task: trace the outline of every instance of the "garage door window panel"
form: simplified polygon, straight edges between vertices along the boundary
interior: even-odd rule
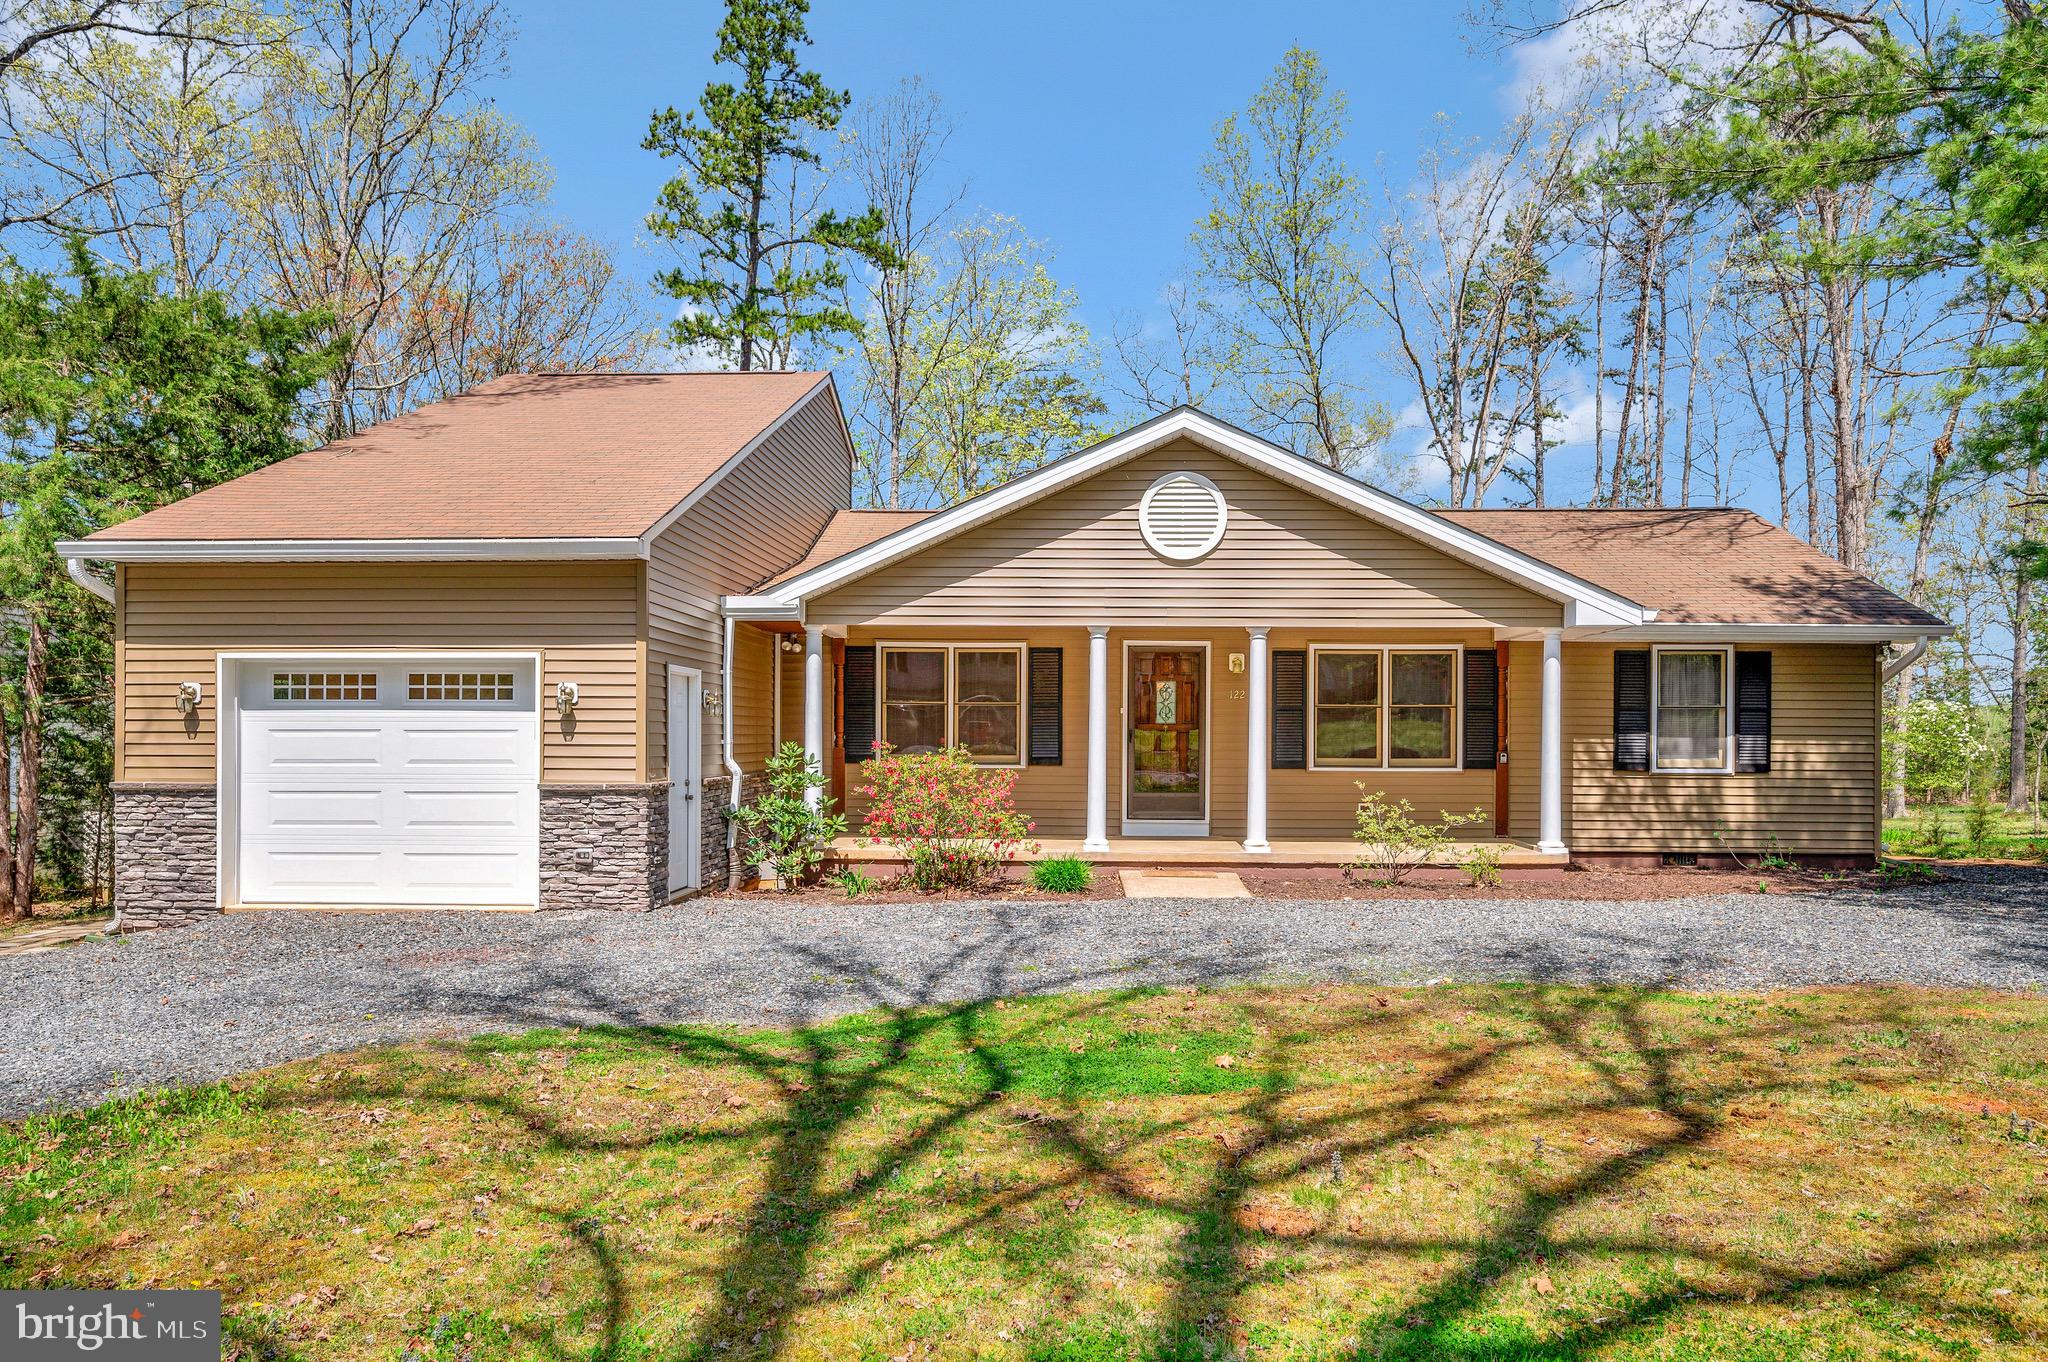
[[[378,693],[378,678],[375,672],[273,672],[270,696],[277,702],[338,703],[376,701]]]
[[[407,697],[409,701],[426,703],[445,702],[479,703],[514,702],[516,697],[516,678],[511,672],[408,672]]]

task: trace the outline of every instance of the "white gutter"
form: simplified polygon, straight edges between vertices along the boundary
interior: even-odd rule
[[[67,574],[73,582],[110,604],[115,603],[115,592],[113,586],[90,571],[86,566],[86,559],[68,556],[65,559]]]
[[[1881,672],[1881,684],[1888,684],[1900,673],[1917,661],[1926,651],[1930,642],[1929,636],[1923,635],[1914,640],[1906,652],[1885,664]]]
[[[62,557],[122,562],[294,562],[369,561],[526,561],[544,559],[635,559],[648,557],[650,547],[638,537],[572,537],[564,538],[324,539],[282,540],[99,540],[61,541],[54,547]]]
[[[721,695],[720,699],[722,760],[729,777],[729,813],[736,815],[742,804],[743,771],[734,757],[732,688],[733,682],[733,655],[736,639],[736,620],[728,615],[725,620],[724,644],[721,667]],[[737,824],[733,816],[726,819],[725,837],[728,871],[728,890],[737,886],[739,869],[736,860]]]
[[[1596,635],[1601,641],[1656,642],[1701,642],[1862,643],[1881,644],[1952,635],[1954,626],[1829,623],[1785,624],[1673,622],[1605,630]]]

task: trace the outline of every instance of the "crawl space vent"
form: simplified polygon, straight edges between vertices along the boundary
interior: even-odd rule
[[[1166,559],[1188,562],[1203,557],[1217,546],[1224,533],[1228,512],[1224,498],[1214,483],[1199,474],[1182,471],[1167,474],[1153,483],[1142,498],[1139,510],[1140,529],[1147,546]]]

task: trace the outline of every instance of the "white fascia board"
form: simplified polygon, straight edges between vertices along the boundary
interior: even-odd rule
[[[638,537],[586,537],[570,538],[270,540],[209,540],[61,541],[54,547],[65,559],[130,563],[176,562],[473,561],[525,561],[545,559],[626,560],[646,557],[645,545]]]
[[[1188,438],[1359,513],[1556,601],[1581,603],[1601,621],[1631,625],[1654,619],[1654,612],[1412,504],[1311,463],[1191,408],[1178,408],[1104,442],[925,519],[783,583],[762,595],[793,602],[866,574],[989,519],[1049,495],[1095,473],[1180,437]]]
[[[829,371],[815,384],[701,482],[639,537],[643,547],[639,557],[649,556],[653,542],[722,481],[724,477],[744,462],[822,391],[834,388]],[[835,389],[834,411],[841,412]],[[850,434],[847,434],[849,457],[852,449]],[[843,411],[841,417],[842,432],[845,433]]]
[[[1600,641],[1666,643],[1725,641],[1736,642],[1875,643],[1908,642],[1919,639],[1948,637],[1955,633],[1954,625],[1932,625],[1821,623],[1789,624],[1683,622],[1608,630],[1598,635]]]
[[[788,601],[773,595],[756,594],[752,595],[729,595],[721,598],[721,610],[726,617],[737,619],[802,622],[804,618],[802,603]]]
[[[1657,618],[1658,611],[1639,607],[1632,615],[1609,609],[1601,602],[1575,599],[1564,603],[1562,623],[1566,629],[1595,629],[1640,627]]]

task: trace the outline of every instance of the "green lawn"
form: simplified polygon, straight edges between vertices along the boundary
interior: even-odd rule
[[[1124,993],[874,1014],[802,1031],[592,1029],[382,1049],[300,1063],[231,1083],[0,1128],[0,1285],[210,1285],[225,1291],[234,1356],[328,1358],[1002,1358],[1815,1359],[2025,1358],[2048,1354],[2048,1019],[2042,997],[1870,989],[1753,995],[1477,986]]]
[[[1972,840],[1972,810],[1967,806],[1941,807],[1917,808],[1908,817],[1884,820],[1883,842],[1889,854],[1953,859],[1974,858],[2013,859],[2038,861],[2048,859],[2048,816],[2038,821],[2028,814],[2012,814],[2001,808],[1993,810],[1982,840]]]

